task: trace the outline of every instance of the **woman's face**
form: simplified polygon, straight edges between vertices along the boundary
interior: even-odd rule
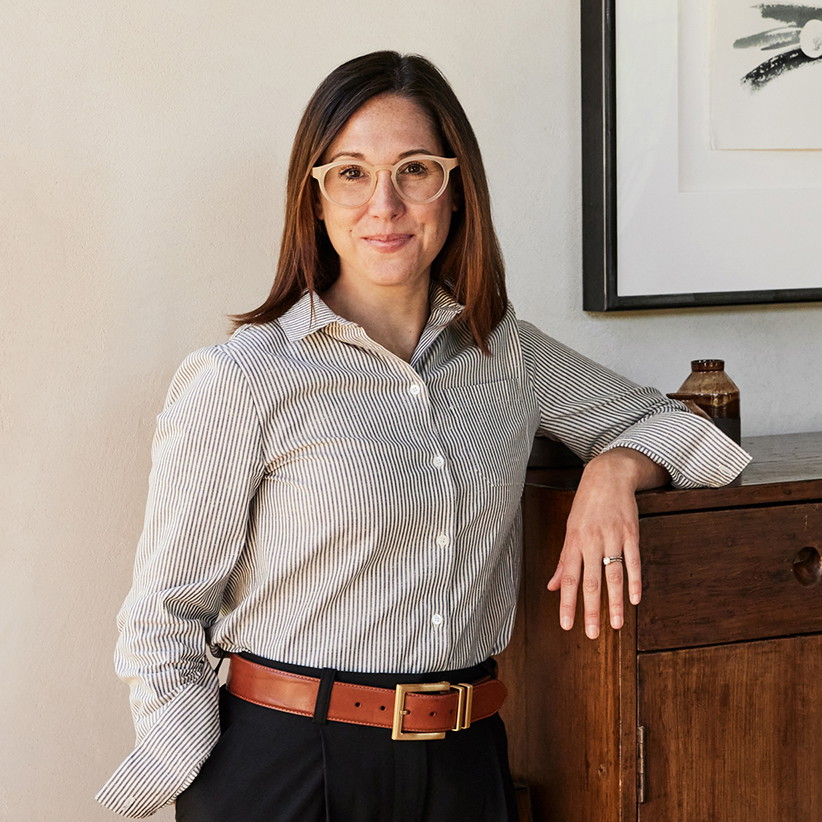
[[[431,264],[444,245],[449,230],[454,204],[450,185],[438,199],[426,204],[413,204],[403,201],[395,190],[389,171],[380,171],[373,196],[364,204],[355,208],[340,207],[319,195],[317,211],[319,219],[324,221],[329,238],[340,259],[340,275],[335,287],[353,286],[357,291],[396,287],[427,288]],[[320,161],[324,164],[348,159],[364,161],[373,165],[392,165],[410,154],[443,155],[443,147],[426,113],[414,102],[394,94],[386,94],[370,99],[348,121]]]

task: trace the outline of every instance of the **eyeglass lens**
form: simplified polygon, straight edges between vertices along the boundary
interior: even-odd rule
[[[446,172],[444,168],[437,160],[430,158],[416,158],[408,161],[399,166],[393,176],[394,183],[401,197],[410,202],[422,203],[435,198],[443,188]],[[346,163],[328,169],[324,181],[325,190],[328,198],[341,205],[352,206],[364,204],[373,193],[375,182],[373,178],[376,173],[367,166],[355,163]]]

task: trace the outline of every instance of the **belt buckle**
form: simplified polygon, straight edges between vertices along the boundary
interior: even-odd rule
[[[467,729],[471,724],[471,714],[473,691],[473,685],[462,683],[453,686],[448,682],[436,683],[397,684],[396,688],[392,730],[392,740],[432,740],[445,738],[446,731],[426,732],[406,732],[402,730],[403,719],[409,712],[405,707],[406,694],[411,693],[420,693],[441,692],[453,690],[458,691],[458,702],[454,726],[450,730],[457,731]]]

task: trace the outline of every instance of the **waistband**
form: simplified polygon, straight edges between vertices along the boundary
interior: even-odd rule
[[[338,681],[393,689],[399,683],[450,681],[477,681],[485,677],[497,678],[498,667],[495,658],[489,658],[475,665],[464,668],[430,672],[354,672],[275,661],[246,651],[235,653],[226,653],[227,658],[238,657],[260,665],[278,670],[319,679],[330,670],[334,672],[334,680]]]

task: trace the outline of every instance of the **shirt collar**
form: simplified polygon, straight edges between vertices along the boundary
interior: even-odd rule
[[[306,291],[293,306],[280,316],[279,323],[291,343],[296,342],[333,323],[345,324],[349,322],[336,315],[318,295]]]
[[[464,310],[464,306],[457,301],[439,284],[432,284],[430,299],[431,308],[428,325],[445,326]]]
[[[279,317],[279,323],[290,342],[294,343],[334,323],[341,325],[354,325],[351,322],[339,316],[329,308],[319,295],[305,292],[296,303]],[[431,309],[426,327],[444,327],[463,311],[464,307],[438,284],[432,284],[430,301]]]

